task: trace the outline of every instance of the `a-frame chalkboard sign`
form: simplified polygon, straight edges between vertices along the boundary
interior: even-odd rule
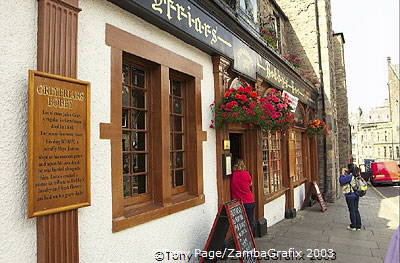
[[[218,259],[226,258],[229,259],[230,257],[235,259],[242,263],[246,263],[259,262],[259,260],[250,253],[256,251],[255,243],[242,201],[234,200],[223,204],[220,207],[204,249],[202,251],[212,252],[213,255],[219,255],[212,259],[205,257],[200,257],[200,263],[210,262],[214,262]],[[224,240],[229,229],[232,234],[235,245],[235,249],[228,249],[224,247]],[[236,255],[240,255],[240,257],[236,257]]]
[[[323,211],[324,213],[327,209],[327,207],[319,188],[318,184],[316,182],[312,182],[309,186],[306,197],[305,198],[301,207],[301,209],[302,211],[305,207],[306,203],[309,199],[312,194],[315,194],[318,202],[320,205],[322,213]]]

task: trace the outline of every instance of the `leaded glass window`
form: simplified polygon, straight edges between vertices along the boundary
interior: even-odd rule
[[[302,134],[300,131],[296,131],[295,134],[295,175],[292,177],[291,178],[293,182],[296,182],[302,180],[304,177],[303,161],[302,146]]]
[[[280,145],[281,141],[281,137],[279,133],[271,133],[263,132],[262,137],[262,158],[263,162],[262,164],[263,168],[264,182],[264,195],[269,195],[282,189],[281,157],[280,159],[281,149]]]
[[[147,103],[148,99],[148,86],[146,82],[146,71],[139,66],[126,62],[123,64],[122,77],[122,152],[123,190],[123,196],[126,198],[133,197],[148,193],[149,177],[148,172],[148,129],[147,125],[149,116]]]
[[[186,121],[185,106],[186,102],[185,97],[185,81],[171,76],[170,85],[170,171],[173,193],[178,193],[185,190],[186,180],[186,172],[185,166],[186,162],[185,143]]]

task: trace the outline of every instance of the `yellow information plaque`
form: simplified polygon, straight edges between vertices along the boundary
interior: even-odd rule
[[[40,216],[78,208],[90,205],[90,83],[60,76],[29,70],[29,107],[28,120],[29,124],[28,141],[28,217]]]

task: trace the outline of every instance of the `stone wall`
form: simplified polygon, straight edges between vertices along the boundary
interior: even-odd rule
[[[332,31],[331,12],[330,0],[277,0],[277,2],[289,19],[289,25],[287,29],[288,49],[294,55],[302,58],[302,71],[309,71],[312,76],[317,77],[322,85],[324,94],[325,112],[322,111],[322,97],[319,106],[319,119],[325,116],[327,124],[330,130],[330,135],[326,136],[326,140],[319,138],[318,143],[320,186],[328,201],[334,201],[338,195],[337,175],[339,174],[339,157],[340,155],[338,139],[337,102],[337,95],[335,73],[335,57]],[[318,11],[318,21],[320,36],[319,36],[321,52],[321,57],[319,57],[318,48],[318,39],[317,18],[316,11]],[[320,73],[320,66],[322,71],[322,80]],[[346,153],[343,158],[348,158]],[[321,66],[319,62],[321,59]]]
[[[341,106],[337,108],[338,135],[339,153],[340,151],[339,160],[339,167],[347,167],[347,158],[351,153],[350,130],[349,126],[348,109],[348,99],[347,94],[346,75],[344,55],[344,39],[343,34],[334,34],[333,41],[335,60],[335,69],[336,91],[336,104]]]
[[[318,64],[318,57],[317,34],[315,18],[315,6],[313,0],[277,0],[277,2],[288,18],[288,22],[285,31],[287,43],[288,54],[298,57],[302,60],[301,71],[309,71],[311,75],[316,77],[319,71]]]

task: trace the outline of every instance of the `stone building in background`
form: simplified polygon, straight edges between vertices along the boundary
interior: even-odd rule
[[[388,57],[388,81],[387,86],[389,93],[389,98],[385,100],[382,106],[376,107],[364,113],[359,107],[358,112],[351,114],[350,118],[352,142],[352,152],[357,163],[361,164],[368,160],[382,161],[393,160],[400,162],[400,151],[399,116],[400,109],[399,104],[399,65],[393,65]]]
[[[390,115],[392,126],[392,133],[393,137],[392,141],[393,143],[392,147],[393,151],[393,156],[399,163],[400,161],[400,103],[400,85],[399,87],[400,79],[400,64],[395,64],[397,65],[391,63],[391,58],[389,57],[387,58],[388,66],[388,83],[389,95]]]
[[[292,54],[301,58],[303,63],[302,70],[307,77],[318,83],[320,94],[318,118],[326,121],[330,130],[330,135],[323,138],[319,138],[318,144],[320,185],[328,201],[334,201],[338,195],[339,188],[337,182],[337,177],[340,167],[346,166],[348,157],[350,153],[350,138],[347,114],[347,98],[346,75],[344,59],[344,38],[342,33],[334,33],[332,29],[331,10],[330,0],[277,0],[277,2],[287,16],[289,21],[286,31],[288,38],[287,43],[288,49]]]

